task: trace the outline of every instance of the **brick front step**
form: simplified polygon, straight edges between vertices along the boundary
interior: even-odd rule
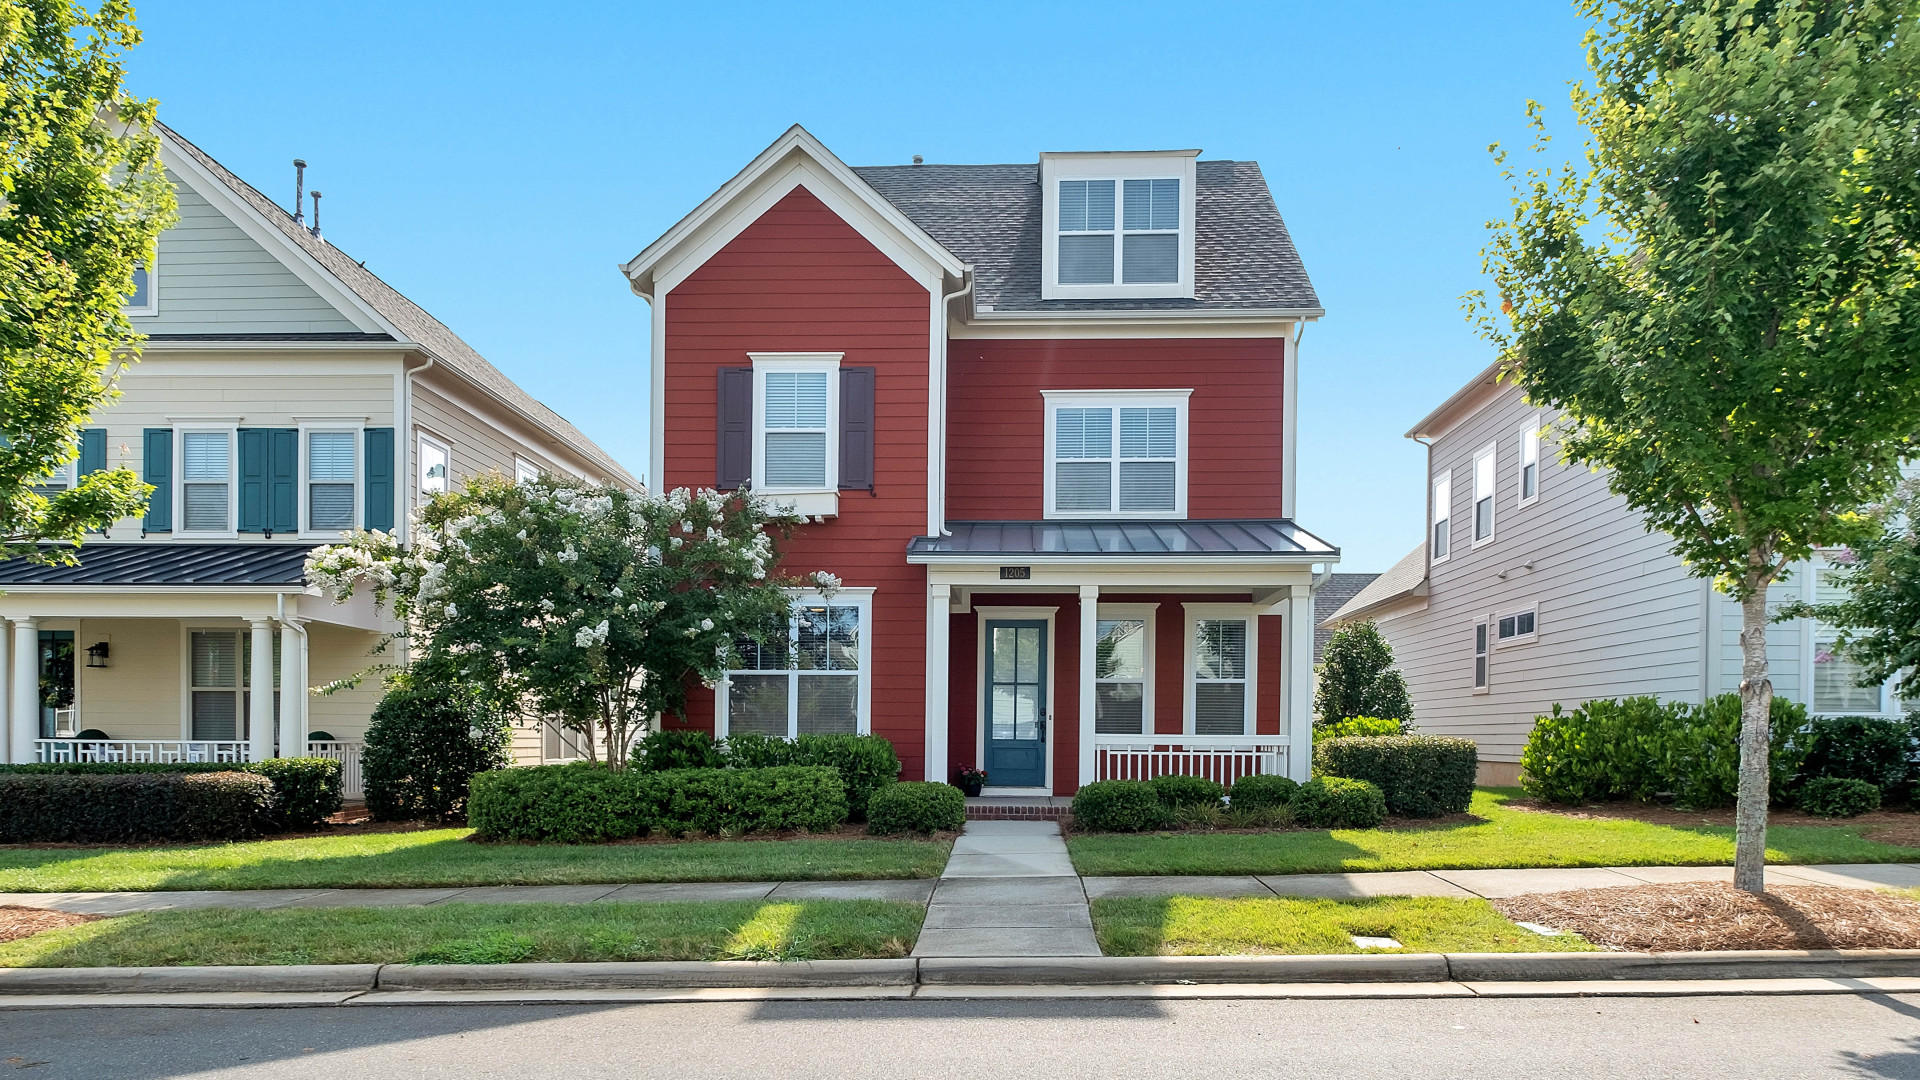
[[[972,820],[1058,820],[1068,816],[1071,799],[1056,797],[981,796],[967,799],[967,819]]]

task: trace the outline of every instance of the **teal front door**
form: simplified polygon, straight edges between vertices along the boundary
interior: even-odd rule
[[[998,787],[1045,787],[1047,716],[1047,624],[1043,621],[988,621],[984,626],[987,637],[985,687],[987,733],[985,763],[989,784]]]

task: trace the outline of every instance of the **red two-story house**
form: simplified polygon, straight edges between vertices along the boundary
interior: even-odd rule
[[[845,583],[832,597],[801,597],[787,649],[757,649],[716,690],[695,690],[687,721],[718,734],[860,731],[890,738],[909,778],[947,779],[964,763],[987,769],[990,795],[1067,795],[1091,780],[1184,771],[1227,780],[1252,771],[1308,775],[1313,590],[1339,552],[1294,523],[1298,344],[1303,324],[1324,314],[1256,163],[1199,160],[1197,151],[1042,154],[1037,164],[849,167],[798,125],[622,269],[652,309],[651,479],[665,487],[753,488],[810,517],[787,550],[786,572],[830,571]]]

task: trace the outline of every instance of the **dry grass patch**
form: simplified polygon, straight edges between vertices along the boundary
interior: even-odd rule
[[[98,920],[103,916],[71,913],[53,910],[0,904],[0,943],[15,941],[48,931],[60,929]]]
[[[1594,944],[1625,950],[1658,951],[1920,948],[1920,903],[1882,891],[1816,886],[1778,886],[1758,896],[1724,883],[1685,883],[1579,890],[1495,900],[1493,905],[1510,919],[1538,923],[1577,933]]]

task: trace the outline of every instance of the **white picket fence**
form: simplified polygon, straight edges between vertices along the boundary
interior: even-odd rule
[[[309,743],[307,756],[335,759],[341,762],[342,770],[343,794],[346,798],[355,799],[364,797],[364,785],[362,773],[362,755],[364,744],[358,741],[317,741]]]
[[[1290,749],[1287,739],[1270,736],[1153,734],[1149,735],[1096,735],[1095,746],[1098,779],[1150,780],[1159,775],[1187,775],[1205,778],[1229,787],[1241,777],[1258,774],[1287,774]]]

